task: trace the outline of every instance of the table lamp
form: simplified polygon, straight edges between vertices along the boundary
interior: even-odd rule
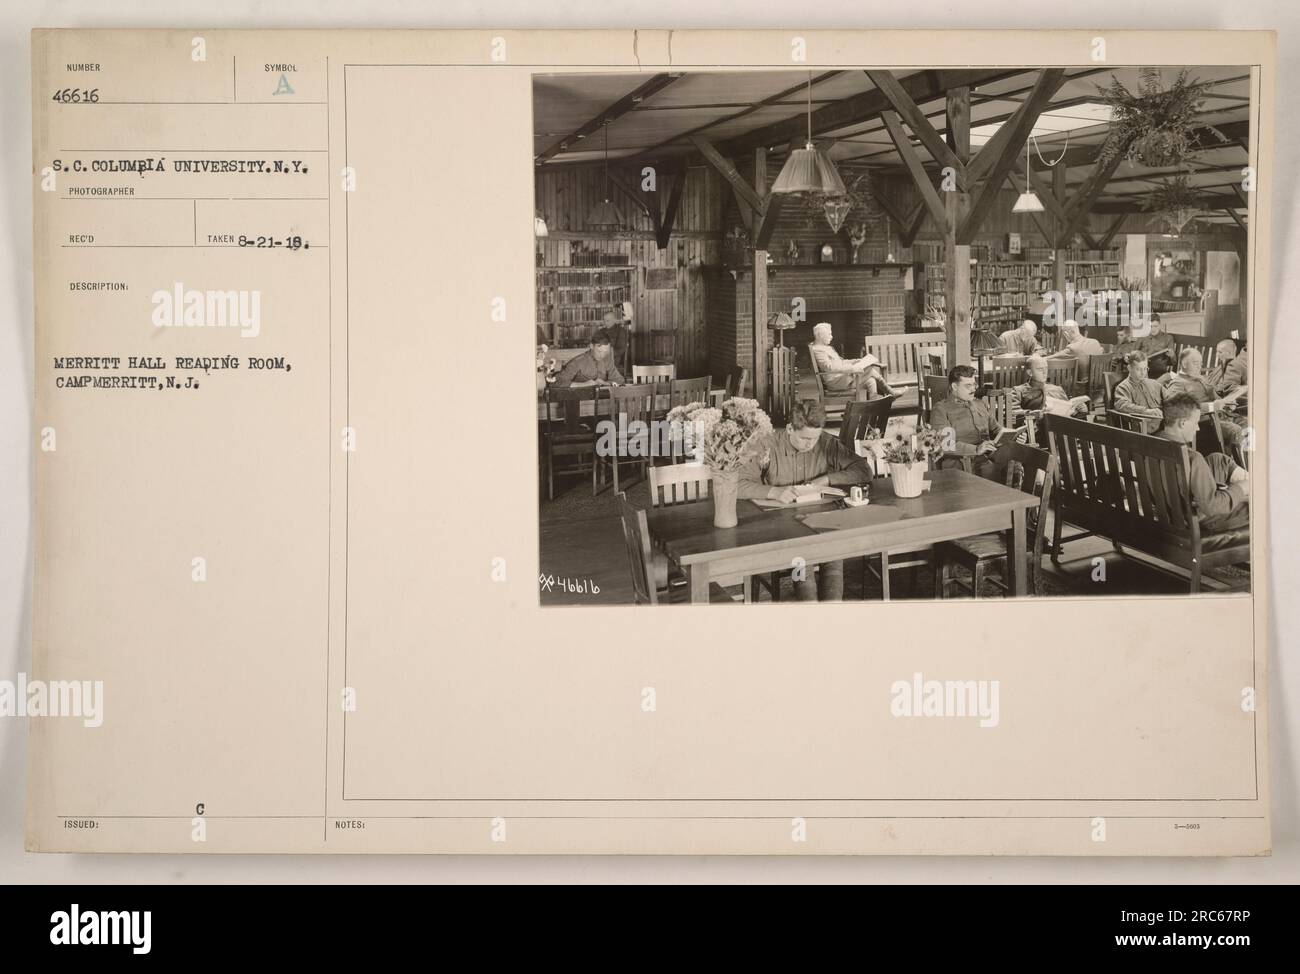
[[[796,323],[790,315],[784,312],[777,312],[770,315],[767,322],[768,327],[777,331],[779,347],[784,347],[783,342],[783,331],[795,328]]]

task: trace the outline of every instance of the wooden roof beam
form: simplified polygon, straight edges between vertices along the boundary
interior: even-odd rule
[[[1023,73],[1024,69],[1003,69],[923,71],[900,80],[900,85],[913,101],[919,103],[943,96],[950,87],[976,87]],[[812,130],[815,135],[868,120],[893,107],[887,97],[877,88],[822,107],[812,113]],[[718,144],[718,149],[725,155],[735,157],[746,155],[755,148],[783,145],[794,139],[806,139],[808,123],[807,116],[802,113]]]
[[[897,114],[890,110],[885,110],[879,114],[921,197],[923,203],[931,218],[939,228],[946,228],[948,223],[944,205],[922,164],[919,155],[902,130],[901,122]]]
[[[934,127],[892,72],[883,70],[866,70],[867,76],[889,101],[894,110],[907,123],[908,127],[926,149],[934,161],[942,167],[950,167],[956,172],[959,189],[966,190],[966,166]]]
[[[973,196],[970,206],[957,231],[958,244],[969,244],[979,230],[987,213],[995,201],[1008,174],[1017,162],[1021,150],[1025,145],[1034,124],[1065,80],[1064,68],[1042,69],[1032,91],[1012,118],[1007,121],[971,161],[967,168],[968,178],[984,178],[984,184]]]
[[[642,101],[662,90],[682,76],[683,72],[658,73],[635,89],[613,103],[603,111],[571,133],[555,142],[535,157],[535,165],[541,165],[560,152],[597,131],[607,122],[617,119]]]

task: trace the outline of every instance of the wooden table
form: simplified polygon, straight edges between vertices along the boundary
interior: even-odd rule
[[[904,499],[894,495],[889,477],[871,481],[869,508],[892,507],[902,512],[898,520],[819,533],[806,526],[800,515],[843,507],[841,502],[765,510],[747,499],[737,502],[738,525],[733,529],[715,529],[711,500],[656,508],[646,511],[652,539],[689,578],[692,604],[709,602],[710,582],[724,576],[751,575],[789,569],[795,556],[809,565],[896,550],[912,550],[930,544],[993,531],[1012,530],[1012,555],[1007,559],[1008,589],[1016,596],[1026,595],[1026,510],[1039,504],[1038,497],[956,469],[929,472],[932,488],[916,498]]]

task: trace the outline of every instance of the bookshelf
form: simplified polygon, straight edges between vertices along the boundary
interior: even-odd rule
[[[555,348],[577,348],[586,346],[595,332],[601,327],[604,313],[612,307],[631,300],[633,268],[627,255],[574,253],[576,263],[568,265],[538,265],[536,269],[536,321]]]
[[[1043,294],[1054,289],[1054,254],[1049,248],[1029,248],[1019,257],[996,257],[988,247],[972,248],[972,255],[980,254],[971,264],[971,317],[974,328],[1016,324],[1024,318],[1031,303],[1041,299]],[[1120,287],[1120,265],[1118,251],[1070,250],[1064,254],[1067,286],[1077,291],[1102,292]],[[926,305],[945,312],[945,263],[929,261],[926,265]],[[1104,294],[1097,294],[1099,304],[1106,308],[1111,303]],[[922,256],[933,257],[933,252],[923,252]]]

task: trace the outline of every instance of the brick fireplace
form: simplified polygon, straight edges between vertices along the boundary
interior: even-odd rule
[[[863,341],[869,335],[898,334],[905,332],[905,318],[912,292],[908,290],[910,264],[838,264],[830,265],[768,265],[768,312],[793,311],[793,299],[803,298],[806,318],[784,334],[784,343],[797,349],[801,358],[806,358],[805,346],[811,339],[812,326],[820,321],[830,321],[841,352],[850,357],[860,354]],[[753,366],[752,269],[709,268],[706,272],[706,313],[711,371],[720,375],[734,365]],[[774,339],[773,332],[767,332],[763,354]]]

